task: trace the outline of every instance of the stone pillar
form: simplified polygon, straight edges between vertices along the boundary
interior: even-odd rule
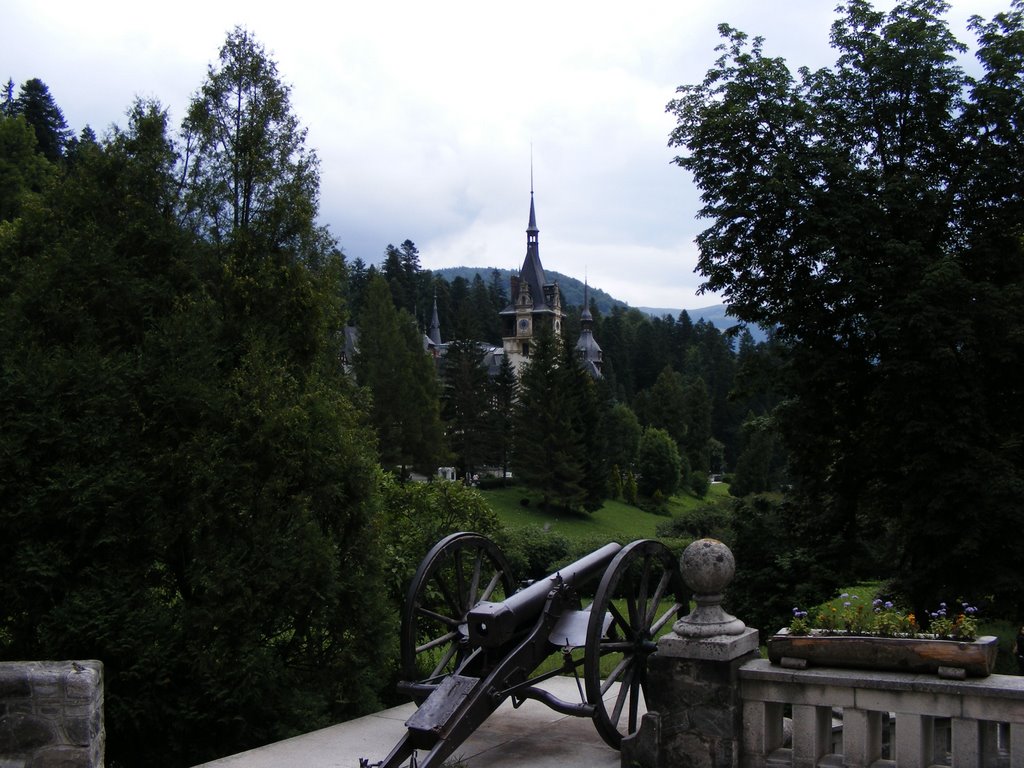
[[[742,731],[742,703],[739,696],[737,671],[745,662],[758,657],[758,633],[721,609],[722,595],[735,574],[735,562],[729,548],[717,540],[701,539],[688,546],[681,558],[682,576],[694,593],[697,606],[692,613],[676,622],[672,632],[659,639],[657,651],[649,657],[647,677],[648,709],[637,732],[622,741],[621,764],[624,768],[735,768],[739,766]]]
[[[4,768],[103,768],[105,736],[103,721],[103,667],[99,661],[66,662],[0,662],[0,765]]]

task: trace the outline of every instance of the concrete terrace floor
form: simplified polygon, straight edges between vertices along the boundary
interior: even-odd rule
[[[621,765],[619,752],[605,745],[590,719],[560,715],[537,701],[529,700],[516,710],[508,700],[455,752],[450,760],[459,760],[468,768],[617,768]],[[195,768],[359,768],[359,758],[368,758],[371,764],[383,759],[406,732],[404,724],[415,710],[415,704],[410,703],[242,753],[209,762]],[[540,685],[565,701],[580,701],[575,680],[559,676]],[[614,697],[615,687],[607,694]]]

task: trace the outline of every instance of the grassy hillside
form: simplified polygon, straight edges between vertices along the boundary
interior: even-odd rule
[[[602,508],[591,514],[550,513],[537,507],[538,497],[521,487],[481,491],[506,528],[545,527],[572,540],[592,540],[600,538],[625,542],[637,539],[654,537],[657,524],[665,521],[666,517],[649,513],[619,501],[606,501]],[[704,501],[689,495],[672,497],[669,502],[668,509],[672,515],[715,501],[728,494],[728,486],[714,483]],[[527,507],[520,502],[525,499],[530,500]]]

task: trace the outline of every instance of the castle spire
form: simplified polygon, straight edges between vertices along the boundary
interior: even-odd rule
[[[575,346],[576,352],[584,367],[594,379],[602,378],[603,353],[593,334],[593,316],[589,309],[589,288],[588,281],[585,277],[584,303],[581,315],[581,332]]]
[[[520,284],[528,286],[533,300],[539,308],[546,304],[544,287],[548,284],[539,256],[539,230],[536,223],[533,183],[532,160],[531,161],[531,177],[530,206],[528,226],[526,230],[527,236],[527,250],[522,269],[520,271]]]
[[[585,329],[592,326],[593,318],[589,308],[589,292],[588,279],[585,273],[585,285],[583,305],[581,316],[581,323]]]
[[[441,340],[440,327],[437,303],[436,288],[434,292],[432,318],[429,333],[429,337],[432,343],[437,347],[441,346]]]

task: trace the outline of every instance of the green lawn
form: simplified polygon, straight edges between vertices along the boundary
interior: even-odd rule
[[[531,526],[547,526],[553,531],[573,540],[603,538],[625,542],[637,539],[655,537],[655,527],[667,517],[647,512],[619,501],[606,501],[603,507],[591,514],[558,512],[554,513],[538,508],[539,497],[520,486],[480,491],[506,527],[512,529]],[[716,501],[728,495],[728,485],[715,484],[710,487],[708,496],[702,500],[688,494],[672,497],[666,506],[671,515],[677,515],[685,510]],[[529,498],[529,506],[523,506],[520,501]]]

